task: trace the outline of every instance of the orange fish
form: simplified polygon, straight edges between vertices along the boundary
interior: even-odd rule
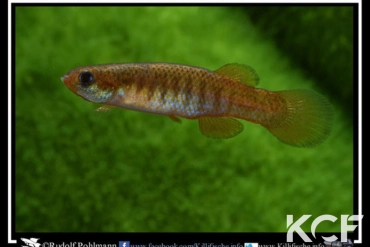
[[[333,117],[333,107],[323,96],[313,91],[302,89],[272,92],[254,87],[259,83],[259,77],[252,67],[239,64],[228,64],[215,71],[211,71],[203,68],[176,64],[162,63],[138,63],[136,64],[110,64],[80,67],[69,72],[61,79],[71,91],[88,101],[103,104],[103,106],[113,106],[145,112],[169,116],[172,120],[180,122],[179,117],[199,120],[199,127],[202,134],[211,138],[229,138],[237,135],[243,130],[243,126],[237,119],[241,119],[262,125],[281,141],[286,144],[298,147],[313,147],[325,141],[331,132]]]

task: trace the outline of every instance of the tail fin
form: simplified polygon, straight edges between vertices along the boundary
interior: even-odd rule
[[[298,90],[281,91],[275,92],[283,97],[287,103],[287,108],[283,116],[274,122],[268,124],[267,129],[281,141],[289,145],[300,147],[313,147],[325,141],[330,134],[332,128],[334,113],[332,105],[327,101],[325,97],[311,90],[298,89]]]

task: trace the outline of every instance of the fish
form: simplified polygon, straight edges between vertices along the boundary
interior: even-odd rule
[[[120,63],[115,64],[103,64],[77,67],[65,74],[61,79],[69,90],[87,101],[103,105],[97,110],[104,110],[112,107],[116,107],[143,112],[168,116],[175,122],[181,122],[181,118],[193,120],[198,120],[200,132],[206,137],[218,139],[224,139],[234,137],[243,131],[243,124],[238,120],[245,120],[263,126],[279,140],[284,143],[296,147],[314,147],[324,142],[330,135],[333,123],[334,111],[332,104],[322,95],[312,90],[306,89],[299,89],[276,91],[270,91],[256,87],[259,83],[260,79],[257,73],[251,66],[237,63],[229,63],[214,71],[195,66],[169,63]]]

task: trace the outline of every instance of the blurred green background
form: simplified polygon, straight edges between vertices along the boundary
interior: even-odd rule
[[[331,214],[339,218],[341,214],[353,214],[353,133],[351,104],[353,96],[352,85],[352,7],[291,7],[287,6],[267,7],[261,6],[245,7],[126,7],[65,7],[17,6],[15,10],[15,64],[16,232],[87,232],[171,232],[175,231],[194,232],[286,232],[286,214],[293,214],[296,220],[304,214],[314,215],[301,227],[308,232],[314,218],[323,214]],[[197,121],[184,120],[179,125],[166,117],[119,109],[103,112],[94,111],[99,105],[87,102],[70,92],[59,78],[76,66],[127,62],[172,62],[203,67],[214,70],[225,64],[234,62],[251,65],[261,77],[259,87],[274,91],[301,88],[312,89],[326,96],[335,106],[335,121],[332,134],[326,142],[314,148],[303,149],[291,147],[280,142],[263,127],[244,121],[244,132],[235,138],[224,140],[207,139],[200,134]],[[334,223],[326,221],[318,226],[317,231],[340,231],[340,220]]]

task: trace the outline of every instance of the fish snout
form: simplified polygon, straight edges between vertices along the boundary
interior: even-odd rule
[[[68,75],[63,75],[65,76],[60,77],[61,80],[64,84],[65,82],[68,77]]]

